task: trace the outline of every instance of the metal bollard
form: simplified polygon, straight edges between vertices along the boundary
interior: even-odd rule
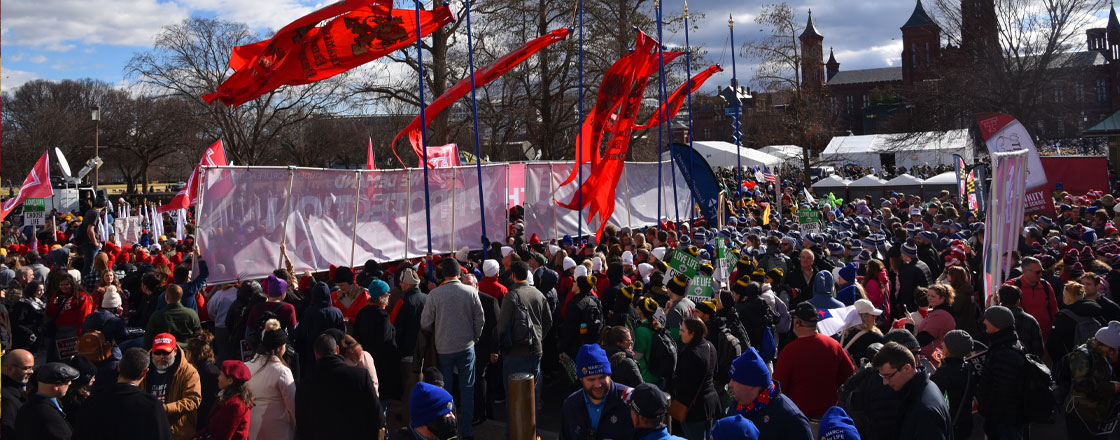
[[[507,386],[507,401],[509,409],[509,440],[535,440],[536,436],[535,401],[535,379],[533,375],[528,373],[517,373],[510,376]]]

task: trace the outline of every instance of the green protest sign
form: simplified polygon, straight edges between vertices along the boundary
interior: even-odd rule
[[[24,225],[31,225],[40,226],[45,225],[46,219],[45,200],[42,198],[29,198],[24,200],[23,205],[23,213]]]
[[[716,246],[715,273],[720,280],[725,281],[729,278],[730,274],[737,263],[738,257],[727,244],[727,240],[721,237],[715,239]]]
[[[819,211],[810,209],[800,209],[798,212],[798,218],[799,228],[802,233],[821,233],[820,215]]]
[[[714,281],[712,277],[699,275],[691,278],[686,290],[688,297],[695,302],[710,300],[714,297],[713,290]]]
[[[700,262],[698,258],[684,251],[678,250],[673,250],[672,255],[666,263],[669,269],[666,280],[676,274],[681,273],[691,278],[696,276]]]

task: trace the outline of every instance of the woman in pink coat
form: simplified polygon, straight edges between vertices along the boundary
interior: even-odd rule
[[[931,310],[926,318],[922,320],[917,329],[916,334],[918,341],[922,346],[921,353],[937,368],[940,364],[940,356],[934,356],[934,353],[940,345],[945,335],[956,328],[955,318],[951,306],[955,296],[955,292],[951,286],[944,284],[935,284],[927,288],[927,297]]]
[[[890,314],[890,305],[887,296],[890,289],[887,273],[882,262],[876,259],[868,260],[866,272],[864,279],[864,289],[868,299],[875,307],[880,308],[885,312],[882,316],[887,317],[883,319],[889,320]]]

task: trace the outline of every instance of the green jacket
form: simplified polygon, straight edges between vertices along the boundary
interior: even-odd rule
[[[201,329],[200,321],[196,312],[178,303],[174,303],[154,312],[149,319],[144,338],[144,349],[150,349],[154,336],[160,333],[169,333],[173,335],[181,348],[185,348],[186,341]]]
[[[1091,339],[1084,345],[1088,350],[1088,356],[1079,348],[1072,351],[1069,360],[1071,387],[1071,395],[1074,401],[1076,412],[1091,430],[1096,430],[1100,424],[1108,419],[1110,408],[1117,395],[1111,382],[1112,378],[1112,371],[1107,358],[1098,346],[1094,343],[1095,339]]]
[[[651,354],[652,350],[652,340],[654,336],[654,332],[649,326],[649,320],[643,320],[639,326],[634,331],[634,344],[633,349],[643,381],[651,383],[660,383],[660,377],[653,373],[650,369],[647,361]]]

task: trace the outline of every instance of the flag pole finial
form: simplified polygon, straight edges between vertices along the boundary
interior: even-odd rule
[[[685,1],[684,4],[684,14],[687,18],[688,14],[688,8],[687,1]]]
[[[731,14],[729,14],[728,24],[730,29],[733,29],[734,24],[733,19],[733,15]]]

